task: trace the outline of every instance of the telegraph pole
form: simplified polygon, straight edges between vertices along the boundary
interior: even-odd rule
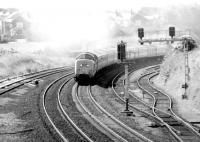
[[[184,51],[184,58],[185,72],[185,82],[182,86],[183,89],[184,87],[184,92],[182,96],[183,99],[187,99],[188,98],[187,94],[188,96],[188,91],[187,91],[189,80],[189,68],[188,53],[188,43],[187,39],[184,39],[183,43]]]

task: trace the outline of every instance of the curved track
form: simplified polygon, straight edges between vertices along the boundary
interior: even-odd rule
[[[43,95],[42,102],[43,109],[46,117],[46,122],[44,123],[50,123],[49,130],[52,134],[53,135],[55,135],[55,139],[61,141],[73,141],[80,142],[87,141],[91,142],[96,141],[103,141],[108,142],[112,141],[109,137],[100,131],[92,124],[85,118],[85,114],[80,111],[77,107],[77,103],[74,102],[74,94],[76,94],[76,85],[72,88],[74,84],[73,76],[75,75],[69,73],[69,74],[65,75],[54,81],[47,87]]]
[[[60,73],[65,71],[69,71],[73,68],[56,68],[54,69],[53,69],[42,71],[36,73],[32,73],[22,77],[16,80],[7,82],[9,80],[5,80],[1,82],[0,90],[1,88],[0,95],[6,94],[5,93],[10,91],[23,85],[27,83],[29,83],[39,79],[42,78],[55,74]]]
[[[98,103],[94,98],[91,92],[91,86],[88,86],[87,89],[87,94],[85,93],[81,97],[81,94],[77,95],[77,100],[78,98],[79,102],[84,109],[93,119],[99,123],[100,127],[103,127],[105,131],[111,135],[112,135],[114,141],[144,141],[151,142],[151,140],[142,135],[125,124],[119,120],[113,115],[111,114],[102,107]]]
[[[91,93],[89,87],[84,88],[86,87],[81,88],[80,86],[77,86],[76,99],[80,106],[84,111],[89,116],[97,123],[99,128],[101,128],[115,140],[113,141],[117,141],[128,142],[125,139],[111,129],[108,125],[109,124],[105,124],[101,118],[100,120],[101,115],[104,115],[101,113],[103,113],[95,104],[91,98]],[[80,88],[81,89],[84,90],[85,93],[81,93]],[[80,89],[78,89],[79,87]],[[107,117],[106,119],[108,119]]]
[[[68,141],[66,137],[64,135],[60,129],[63,128],[58,126],[60,126],[58,122],[58,121],[53,120],[52,115],[53,114],[47,111],[49,111],[47,107],[47,100],[46,102],[47,97],[47,93],[51,91],[50,90],[54,84],[58,83],[57,82],[70,75],[70,74],[66,75],[65,75],[54,81],[48,86],[44,92],[42,99],[43,98],[42,104],[44,109],[44,111],[49,121],[55,130],[59,135],[63,141],[67,142]],[[57,105],[55,104],[51,105],[55,107]],[[61,117],[62,119],[62,116]]]
[[[138,112],[139,112],[145,117],[153,121],[152,127],[156,127],[160,126],[163,127],[165,125],[162,120],[161,120],[152,113],[152,109],[154,109],[148,104],[147,104],[143,101],[138,98],[134,96],[130,96],[130,103],[129,105],[131,109],[132,107],[132,109],[137,111]],[[113,80],[112,83],[112,88],[114,92],[114,93],[120,101],[121,100],[125,105],[124,95],[120,95],[114,86],[116,86],[113,84],[116,84],[118,78],[123,75],[124,72],[119,73]],[[169,134],[168,138],[165,138],[165,141],[169,141],[169,142],[173,141],[177,141],[171,136],[173,135]],[[167,137],[168,133],[167,130],[163,128],[163,130],[166,134]],[[124,80],[121,85],[123,89],[124,82]],[[145,106],[144,104],[145,103]]]
[[[46,123],[50,123],[50,124],[49,128],[51,133],[54,133],[51,135],[55,135],[56,138],[55,139],[59,141],[65,141],[63,142],[74,141],[90,141],[88,138],[71,118],[66,113],[62,103],[61,102],[60,97],[63,87],[69,82],[73,79],[73,73],[69,73],[66,75],[62,76],[56,80],[51,83],[45,90],[42,99],[42,104],[45,115],[48,122],[44,122]]]
[[[63,76],[56,80],[51,83],[46,89],[43,95],[42,104],[45,115],[45,122],[48,125],[50,133],[55,136],[55,140],[70,141],[113,141],[111,140],[118,141],[133,141],[137,140],[148,141],[152,141],[134,130],[115,119],[111,114],[107,113],[101,109],[101,107],[96,104],[94,99],[92,99],[92,95],[89,88],[85,90],[78,91],[80,87],[68,89],[71,87],[64,87],[69,86],[74,83],[73,78],[72,80],[73,75],[69,73],[68,75]],[[102,125],[102,121],[98,121],[97,117],[91,117],[91,112],[93,113],[95,112],[91,110],[96,109],[95,113],[102,115],[114,123],[115,126],[120,127],[123,132],[119,131],[115,131],[107,124]],[[92,124],[88,121],[92,119],[96,121]],[[87,98],[91,101],[84,101],[86,98],[85,96],[89,96]],[[90,107],[91,104],[96,107]],[[63,95],[67,90],[67,94]],[[90,102],[90,106],[86,103]],[[80,95],[83,96],[80,100]],[[70,94],[72,89],[72,95]],[[110,127],[109,130],[106,128]],[[87,88],[86,86],[82,88]],[[98,128],[97,130],[96,125]],[[129,137],[126,136],[129,135]],[[105,131],[107,132],[102,132]]]
[[[198,132],[189,124],[183,120],[174,113],[172,109],[172,102],[171,98],[167,95],[158,90],[153,86],[152,85],[150,79],[156,75],[155,70],[153,70],[151,71],[146,73],[137,80],[139,88],[143,90],[149,97],[151,97],[150,101],[148,103],[140,100],[140,102],[149,106],[151,106],[153,114],[156,117],[162,121],[164,125],[165,125],[178,141],[194,141],[196,142],[200,140],[200,138]]]
[[[59,89],[58,94],[58,99],[57,97],[58,101],[58,104],[60,109],[64,115],[64,116],[72,125],[77,131],[78,133],[84,137],[87,141],[92,142],[94,141],[92,140],[82,131],[70,117],[66,112],[61,102],[61,99],[60,98],[62,90],[64,87],[69,81],[68,79],[67,81],[63,83]]]
[[[61,67],[63,68],[58,68],[47,70],[42,71],[40,72],[28,74],[16,80],[9,80],[9,82],[8,84],[6,79],[0,83],[2,83],[6,82],[6,83],[1,86],[2,88],[0,94],[0,95],[4,95],[6,93],[11,91],[15,89],[17,89],[24,85],[24,84],[32,82],[34,83],[33,81],[43,78],[51,76],[56,76],[60,74],[64,74],[68,72],[72,72],[72,68],[71,67],[69,68]]]

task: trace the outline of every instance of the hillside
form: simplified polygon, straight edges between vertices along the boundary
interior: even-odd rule
[[[0,72],[0,79],[10,76],[20,75],[22,74],[39,71],[45,69],[62,66],[68,66],[73,65],[73,62],[75,57],[78,53],[74,51],[70,52],[60,52],[53,48],[59,47],[59,45],[53,45],[53,47],[48,44],[40,43],[10,43],[8,44],[0,44],[0,67],[1,65]]]

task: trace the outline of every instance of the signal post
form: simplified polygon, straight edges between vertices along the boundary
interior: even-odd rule
[[[125,113],[127,117],[128,116],[132,116],[133,114],[133,112],[129,110],[129,97],[128,88],[129,84],[128,69],[128,61],[126,59],[126,43],[122,41],[119,43],[118,43],[117,47],[118,57],[118,61],[119,59],[120,63],[123,63],[125,68],[125,73],[124,80],[125,80],[124,84],[125,82],[124,86],[125,84],[124,91],[125,106],[125,110],[121,113]]]
[[[142,28],[138,28],[138,32],[139,42],[142,46],[145,43],[149,43],[151,44],[153,42],[165,42],[169,43],[170,42],[172,43],[177,41],[181,41],[183,46],[184,55],[185,59],[184,58],[185,70],[185,81],[183,85],[182,86],[183,90],[184,88],[184,93],[182,95],[182,99],[187,99],[188,97],[188,92],[187,92],[189,80],[190,76],[189,78],[189,70],[190,72],[188,58],[189,45],[188,45],[192,40],[192,39],[185,37],[175,37],[175,27],[169,27],[169,36],[171,37],[165,38],[153,38],[143,39],[144,35],[144,29]]]

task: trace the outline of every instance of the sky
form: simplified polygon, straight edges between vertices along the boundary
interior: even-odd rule
[[[104,37],[104,38],[108,35],[106,27],[107,27],[105,12],[114,10],[118,9],[123,10],[123,9],[137,11],[143,6],[156,7],[164,7],[172,5],[178,5],[182,4],[184,5],[200,3],[199,0],[189,0],[191,1],[185,0],[120,0],[122,1],[114,0],[6,0],[2,0],[0,7],[5,8],[18,8],[29,12],[33,19],[33,27],[35,28],[43,34],[44,33],[51,40],[67,42],[70,41],[71,42],[77,41],[77,39],[82,40],[94,40],[99,39]]]
[[[45,8],[43,9],[52,8],[57,8],[76,9],[96,9],[100,10],[122,8],[132,8],[139,9],[140,7],[147,6],[161,6],[174,5],[185,4],[185,5],[193,3],[200,3],[199,0],[4,0],[6,1],[1,1],[1,7],[16,7],[30,9]]]

